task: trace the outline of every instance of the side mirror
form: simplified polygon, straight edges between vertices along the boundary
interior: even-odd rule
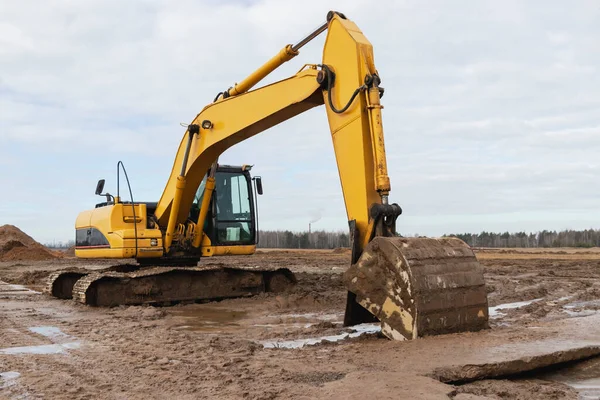
[[[105,179],[100,179],[97,184],[97,186],[95,192],[96,195],[101,195],[103,191],[105,183]]]
[[[253,178],[255,179],[256,189],[258,194],[261,195],[263,194],[262,181],[260,176]]]

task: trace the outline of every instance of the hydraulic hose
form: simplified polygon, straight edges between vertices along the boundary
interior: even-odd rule
[[[340,114],[345,112],[351,105],[360,91],[368,89],[367,85],[363,84],[355,90],[347,103],[342,109],[337,109],[333,103],[332,96],[332,88],[335,77],[334,73],[331,70],[327,65],[321,65],[322,69],[324,70],[326,74],[328,98],[328,102],[330,107],[335,113]]]

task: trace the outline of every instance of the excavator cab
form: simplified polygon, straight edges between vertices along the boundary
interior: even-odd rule
[[[228,246],[251,245],[257,244],[257,199],[253,192],[253,179],[250,174],[250,166],[240,166],[218,165],[215,175],[215,187],[213,191],[203,229],[213,246]],[[196,193],[189,215],[189,220],[197,222],[205,191],[208,174],[201,183]],[[254,182],[260,182],[261,190],[256,193],[262,192],[262,183],[259,176]]]
[[[135,258],[139,261],[156,262],[158,258],[169,258],[168,262],[174,264],[195,265],[201,256],[207,256],[227,254],[254,254],[258,240],[257,227],[257,197],[253,188],[254,183],[258,192],[262,193],[262,184],[260,176],[253,179],[250,172],[252,166],[216,165],[214,172],[208,171],[199,185],[188,213],[186,225],[181,224],[175,234],[176,242],[168,255],[163,252],[163,239],[155,221],[157,202],[137,201],[123,201],[119,195],[114,196],[109,193],[102,193],[104,186],[104,179],[100,180],[96,188],[96,195],[105,196],[106,200],[95,205],[94,209],[80,213],[76,222],[76,255],[81,258]],[[199,226],[194,223],[200,219],[204,197],[207,192],[209,197],[202,226],[202,236],[194,250],[191,243],[196,231],[190,228]],[[207,191],[207,181],[212,178],[212,186]],[[123,238],[132,240],[128,243],[123,243]]]

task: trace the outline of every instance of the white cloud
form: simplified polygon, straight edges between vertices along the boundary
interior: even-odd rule
[[[572,220],[575,228],[599,225],[597,209],[600,143],[599,12],[596,1],[565,2],[475,1],[418,3],[403,1],[305,1],[300,6],[277,0],[237,1],[179,1],[151,0],[138,2],[57,0],[44,2],[3,2],[0,24],[0,162],[5,172],[0,177],[0,187],[10,194],[11,204],[0,207],[0,223],[15,222],[40,240],[69,239],[76,213],[95,204],[94,181],[103,176],[111,187],[116,160],[125,161],[137,199],[158,199],[167,178],[183,132],[179,122],[188,122],[220,91],[239,81],[288,43],[294,43],[322,22],[328,9],[338,9],[354,20],[374,45],[375,60],[385,88],[383,118],[393,199],[406,209],[399,226],[423,234],[439,234],[447,231],[557,228]],[[345,212],[325,112],[320,107],[286,122],[225,152],[221,162],[255,164],[253,172],[264,177],[265,195],[260,198],[262,228],[305,229],[316,210],[321,210],[320,228],[346,229]],[[324,35],[302,49],[300,56],[275,72],[264,83],[290,76],[305,63],[320,62]]]

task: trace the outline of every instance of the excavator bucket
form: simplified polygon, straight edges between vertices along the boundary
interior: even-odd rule
[[[381,323],[382,333],[390,339],[399,340],[410,340],[425,336],[479,330],[488,328],[488,309],[487,296],[482,269],[470,247],[457,238],[422,238],[376,237],[367,245],[359,258],[344,274],[344,281],[348,289],[356,295],[356,301],[378,319]]]

